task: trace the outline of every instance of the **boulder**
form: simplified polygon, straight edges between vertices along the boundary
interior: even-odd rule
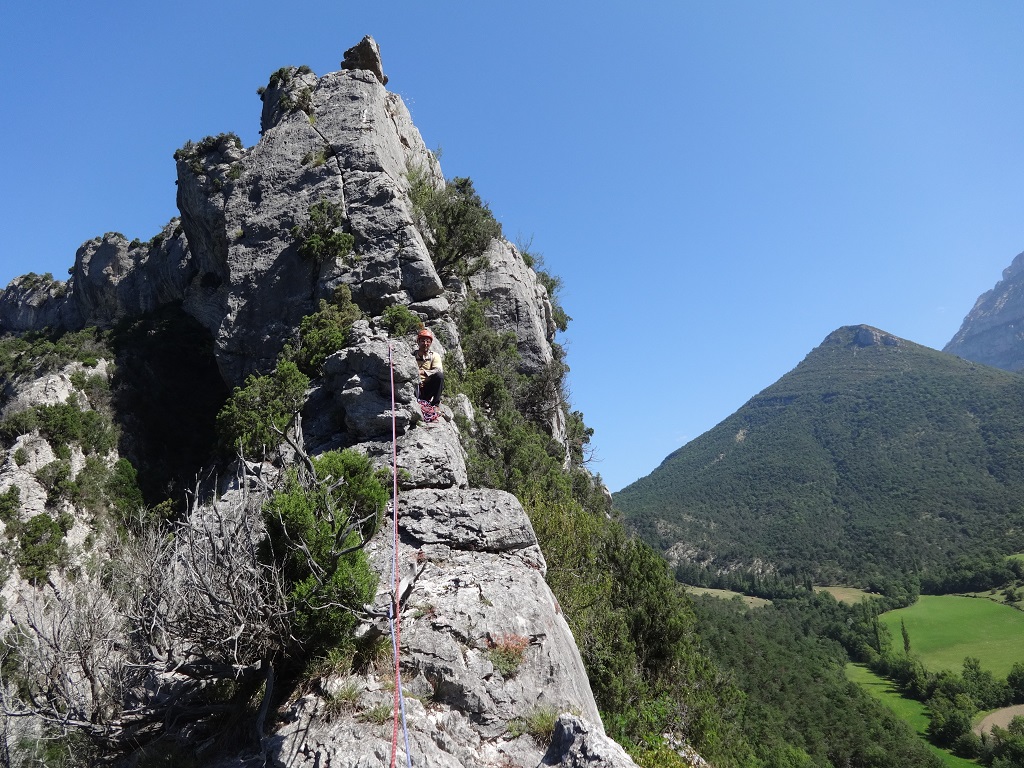
[[[340,65],[342,70],[349,70],[358,69],[371,71],[382,85],[387,85],[388,79],[383,72],[379,46],[371,36],[367,35],[355,46],[345,51],[343,60]]]
[[[636,765],[621,746],[600,731],[574,715],[564,713],[557,720],[551,745],[542,762],[541,766],[561,766],[565,768],[584,768],[588,766],[595,768],[632,768]]]

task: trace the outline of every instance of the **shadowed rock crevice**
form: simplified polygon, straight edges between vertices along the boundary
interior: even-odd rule
[[[117,368],[113,384],[115,415],[121,429],[120,453],[141,469],[138,482],[148,504],[157,504],[169,498],[182,505],[184,488],[191,487],[201,469],[212,465],[216,446],[215,417],[229,394],[218,373],[210,334],[175,302],[136,321],[124,323],[113,332],[111,340],[116,353]]]

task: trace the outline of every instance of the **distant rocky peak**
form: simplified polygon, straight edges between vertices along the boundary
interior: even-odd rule
[[[959,330],[945,347],[944,351],[972,361],[1012,371],[1024,370],[1024,252],[1015,257],[1011,265],[1003,271],[1002,278],[993,289],[981,295],[965,318]]]
[[[888,346],[900,346],[902,340],[897,337],[873,327],[865,325],[845,326],[836,330],[825,339],[823,345],[839,345],[851,347]]]

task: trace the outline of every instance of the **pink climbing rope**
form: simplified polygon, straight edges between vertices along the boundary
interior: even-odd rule
[[[395,768],[398,743],[399,723],[404,736],[404,742],[407,767],[412,767],[401,681],[400,660],[400,612],[401,586],[398,565],[399,539],[398,518],[398,501],[397,434],[393,350],[390,341],[388,346],[391,392],[392,446],[392,512],[393,538],[392,579],[393,599],[389,611],[394,664],[394,675],[393,730],[390,767]]]

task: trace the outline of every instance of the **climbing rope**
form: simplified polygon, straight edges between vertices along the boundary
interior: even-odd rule
[[[392,599],[389,608],[389,625],[391,637],[394,663],[394,675],[393,730],[390,767],[395,768],[398,743],[399,723],[403,734],[407,768],[412,768],[411,756],[409,745],[404,695],[402,690],[400,664],[400,612],[401,586],[398,565],[399,554],[397,436],[393,349],[390,340],[388,345],[391,392],[392,444],[392,499],[391,503],[393,534],[392,573]]]

